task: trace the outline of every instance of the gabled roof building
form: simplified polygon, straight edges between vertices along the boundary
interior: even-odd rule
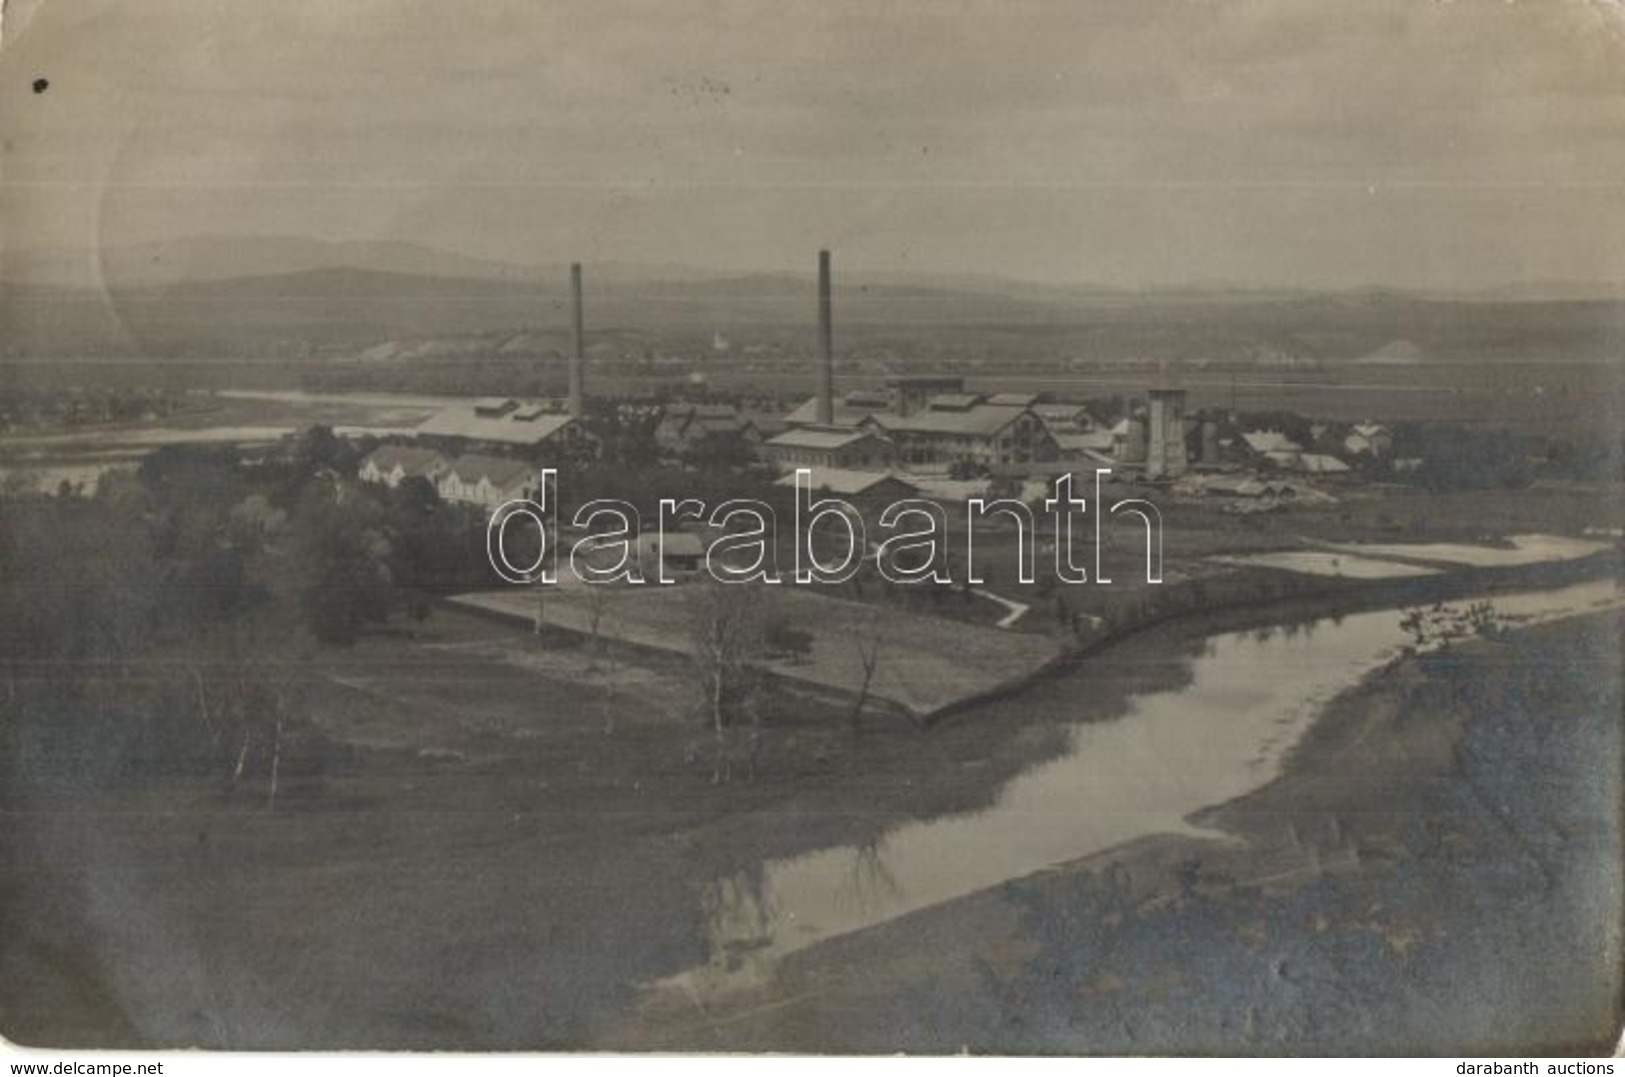
[[[708,436],[737,435],[751,441],[757,440],[759,435],[753,422],[732,405],[705,403],[675,403],[666,406],[654,433],[656,444],[665,454],[680,455],[687,452]]]
[[[872,414],[859,425],[889,438],[895,444],[898,462],[905,466],[939,466],[962,462],[984,465],[1050,462],[1059,458],[1059,447],[1041,420],[1028,406],[987,403],[972,394],[941,394],[933,398],[925,409],[904,415],[887,412]]]
[[[440,478],[438,488],[441,497],[447,501],[495,508],[510,500],[534,498],[539,489],[542,478],[539,470],[526,462],[512,458],[468,454],[457,458]]]
[[[451,467],[450,462],[440,453],[422,447],[387,444],[376,449],[363,460],[358,472],[359,478],[365,482],[381,484],[393,489],[408,478],[421,477],[433,484]]]
[[[885,471],[895,463],[895,450],[889,440],[869,430],[809,426],[790,429],[764,442],[761,451],[768,460],[787,470],[800,466],[871,471]]]

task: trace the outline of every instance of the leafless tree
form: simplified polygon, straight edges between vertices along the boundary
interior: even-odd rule
[[[880,658],[882,635],[878,621],[878,612],[871,607],[860,617],[855,625],[852,637],[857,650],[862,676],[849,720],[851,730],[854,736],[861,730],[862,714]]]
[[[841,887],[842,896],[859,908],[867,912],[880,911],[903,895],[902,887],[886,861],[886,838],[884,833],[875,833],[857,842],[852,849],[853,859],[849,873]]]
[[[208,739],[210,754],[230,763],[227,782],[232,792],[238,788],[253,759],[265,767],[267,809],[274,809],[279,791],[285,741],[290,725],[297,723],[300,691],[307,664],[269,633],[237,625],[221,633],[214,647],[196,654],[189,668],[200,734]]]
[[[765,652],[765,631],[770,615],[761,586],[708,580],[691,586],[691,653],[698,675],[696,681],[702,694],[703,708],[714,737],[713,784],[729,781],[733,773],[733,745],[744,728],[747,776],[752,776],[760,734],[759,692],[760,672],[756,665]]]
[[[612,584],[593,584],[586,586],[589,640],[589,670],[597,670],[598,660],[604,656],[605,650],[602,629],[604,620],[613,602]]]

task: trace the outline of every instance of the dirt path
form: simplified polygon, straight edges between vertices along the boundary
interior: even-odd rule
[[[1023,617],[1030,609],[1029,605],[1006,598],[984,588],[975,588],[972,593],[997,603],[1007,611],[996,623],[996,627],[1002,629],[1008,629]]]

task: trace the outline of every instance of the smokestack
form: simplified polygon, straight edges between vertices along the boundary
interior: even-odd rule
[[[823,425],[832,425],[834,420],[833,393],[833,335],[831,269],[830,252],[822,249],[819,253],[818,311],[819,315],[819,343],[816,422]]]
[[[571,263],[571,279],[573,306],[573,346],[568,367],[568,409],[571,416],[579,421],[584,415],[583,370],[585,345],[584,340],[584,320],[582,270],[581,263]]]

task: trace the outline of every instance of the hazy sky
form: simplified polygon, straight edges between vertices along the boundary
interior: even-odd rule
[[[7,0],[0,65],[0,222],[8,243],[78,247],[195,234],[250,232],[420,242],[468,254],[522,262],[609,259],[681,262],[720,268],[806,270],[815,246],[832,245],[845,265],[888,270],[985,271],[1043,280],[1126,284],[1216,281],[1325,285],[1476,286],[1531,279],[1625,279],[1625,5],[1618,0],[1056,0],[1052,2],[540,0],[503,4],[481,0]]]

